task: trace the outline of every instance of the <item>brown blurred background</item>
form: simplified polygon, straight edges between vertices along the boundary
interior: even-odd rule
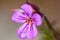
[[[20,25],[21,24],[17,24],[11,21],[11,17],[13,13],[12,13],[10,9],[13,8],[18,8],[27,1],[23,0],[0,0],[0,40],[18,40],[17,36],[16,35],[16,31]],[[43,14],[44,12],[50,22],[53,26],[54,29],[58,32],[60,32],[60,0],[29,0],[29,2],[34,4],[38,6],[38,8],[39,6],[41,11]],[[39,35],[36,39],[36,40],[40,40],[41,39],[41,35]]]

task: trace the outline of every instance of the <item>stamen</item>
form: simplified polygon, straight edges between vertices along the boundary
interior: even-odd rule
[[[27,20],[26,18],[26,22],[30,25],[32,25],[33,21],[33,19],[29,17],[28,18]]]

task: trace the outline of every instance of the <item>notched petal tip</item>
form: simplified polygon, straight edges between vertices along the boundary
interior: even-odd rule
[[[26,38],[26,33],[25,32],[26,30],[24,29],[27,29],[26,25],[27,27],[27,23],[26,23],[24,24],[17,30],[17,34],[18,38],[22,38],[22,39]]]

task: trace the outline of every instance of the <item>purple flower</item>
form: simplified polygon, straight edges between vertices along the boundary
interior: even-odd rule
[[[21,6],[21,9],[16,9],[12,17],[12,20],[16,22],[17,23],[25,23],[20,27],[19,28],[17,31],[18,38],[24,39],[27,38],[31,39],[31,40],[35,38],[38,34],[38,32],[36,26],[38,26],[42,24],[42,19],[41,15],[37,14],[39,13],[34,12],[33,7],[32,9],[31,5],[27,4],[25,4]]]

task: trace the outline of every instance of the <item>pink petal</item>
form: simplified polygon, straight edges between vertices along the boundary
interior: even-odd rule
[[[33,27],[33,34],[35,38],[38,34],[37,28],[36,27],[34,23],[32,27]]]
[[[21,9],[24,10],[25,14],[31,17],[32,15],[33,8],[32,10],[32,8],[29,4],[25,4],[21,6]]]
[[[27,37],[27,38],[32,39],[33,37],[32,32],[30,30],[31,25],[28,25],[28,28],[26,33]]]
[[[33,23],[32,27],[31,25],[29,25],[26,33],[28,38],[31,40],[35,38],[38,34],[37,30],[35,25]]]
[[[21,10],[16,10],[13,15],[12,18],[12,20],[18,23],[23,22],[25,22],[25,19],[28,17],[26,16],[23,14],[21,14],[23,13],[19,11]]]
[[[26,23],[20,27],[17,31],[18,38],[22,38],[22,39],[26,38],[26,33],[25,32],[27,29],[26,25],[27,27],[27,23]]]
[[[34,24],[38,26],[42,24],[42,17],[37,13],[35,13],[32,18],[34,19]]]

